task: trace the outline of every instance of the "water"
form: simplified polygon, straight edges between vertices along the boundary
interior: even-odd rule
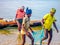
[[[58,8],[60,8],[59,4],[60,6],[60,1],[58,0],[52,0],[54,1],[50,0],[51,1],[43,0],[37,0],[39,1],[35,0],[24,0],[26,1],[22,0],[0,0],[0,17],[10,19],[14,19],[16,14],[16,10],[19,9],[17,8],[23,5],[26,7],[27,7],[27,6],[33,10],[32,17],[31,15],[31,20],[41,20],[45,14],[49,12],[52,7],[56,8],[57,12],[56,12],[55,16],[57,20],[57,25],[60,30],[60,19],[59,21],[60,17],[60,9]]]

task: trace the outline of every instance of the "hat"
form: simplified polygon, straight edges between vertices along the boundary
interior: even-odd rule
[[[32,14],[32,10],[27,7],[26,10],[26,14],[29,15],[27,14]]]
[[[53,8],[49,11],[54,12],[56,12],[56,10],[57,9]]]

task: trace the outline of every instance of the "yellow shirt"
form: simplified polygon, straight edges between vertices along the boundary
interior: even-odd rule
[[[49,32],[52,26],[53,22],[57,21],[56,20],[54,16],[52,17],[49,13],[47,14],[43,17],[44,21],[44,27],[46,30],[47,28]]]

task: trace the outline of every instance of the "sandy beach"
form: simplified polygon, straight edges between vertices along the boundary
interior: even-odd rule
[[[17,29],[10,29],[9,31],[11,32],[7,33],[9,32],[4,33],[2,30],[3,33],[0,33],[0,45],[21,45],[21,41],[22,42],[20,34],[19,35]],[[58,33],[55,31],[53,31],[53,36],[52,41],[50,45],[60,45],[60,32]],[[31,45],[31,42],[29,38],[27,36],[26,40],[26,44],[24,45]],[[45,40],[44,42],[43,40],[43,45],[47,45],[47,41],[49,40]],[[37,45],[39,45],[39,42],[36,42]],[[12,32],[12,30],[13,30],[13,31]]]

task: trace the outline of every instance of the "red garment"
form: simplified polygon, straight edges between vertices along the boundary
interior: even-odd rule
[[[16,13],[16,18],[19,19],[23,19],[23,18],[25,14],[25,12],[23,10],[19,9],[18,9]]]

